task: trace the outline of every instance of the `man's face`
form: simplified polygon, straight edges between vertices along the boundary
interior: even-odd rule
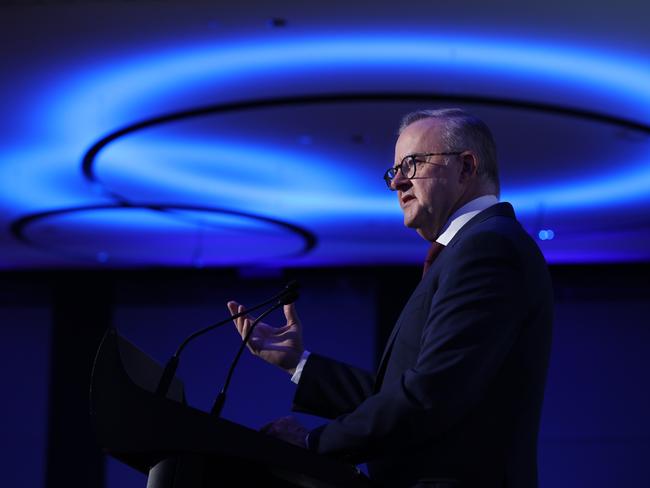
[[[430,156],[423,159],[432,164],[416,163],[416,177],[408,180],[399,171],[392,184],[396,191],[404,216],[404,225],[417,231],[423,238],[432,241],[437,238],[442,227],[456,208],[463,193],[463,188],[460,182],[460,162],[458,156]],[[417,154],[454,151],[460,148],[444,147],[441,140],[441,123],[433,119],[422,119],[408,126],[396,141],[394,166],[399,165],[406,156]]]

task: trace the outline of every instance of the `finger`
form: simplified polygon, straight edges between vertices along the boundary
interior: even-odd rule
[[[253,321],[254,321],[253,317],[247,314],[240,316],[236,321],[236,326],[242,338],[242,339],[246,337]],[[238,313],[245,313],[245,306],[240,305],[238,309]]]
[[[231,315],[233,315],[238,312],[237,311],[237,310],[240,305],[238,302],[234,301],[228,301],[227,303],[227,307]]]
[[[235,320],[240,320],[242,321],[247,319],[251,321],[251,322],[255,320],[255,317],[249,314],[245,314],[246,310],[245,306],[238,304],[238,309],[237,307],[236,313],[240,314],[244,314],[242,316]]]
[[[245,339],[248,334],[251,327],[252,321],[247,317],[246,317],[242,319],[242,324],[240,332],[243,340],[244,339]]]
[[[249,318],[245,318],[241,334],[242,340],[246,340],[246,345],[251,352],[256,352],[256,350],[253,346],[252,341],[259,346],[259,340],[252,340],[256,338],[254,334],[251,330],[254,321]]]
[[[229,301],[227,304],[227,307],[231,315],[235,315],[243,311],[244,311],[244,307],[237,302],[233,301]],[[234,324],[241,335],[241,328],[243,324],[241,317],[232,320]]]
[[[246,310],[244,306],[235,301],[230,301],[226,304],[230,314],[233,315],[240,314]],[[239,320],[239,316],[237,319],[232,319],[235,320]],[[247,315],[243,316],[246,317]]]
[[[287,320],[287,323],[299,323],[299,318],[296,310],[295,303],[290,303],[292,304],[284,305],[283,309],[284,313],[284,314]]]

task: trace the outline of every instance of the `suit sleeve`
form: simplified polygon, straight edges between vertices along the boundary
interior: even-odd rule
[[[340,455],[353,462],[363,462],[377,455],[388,453],[435,438],[450,428],[481,400],[516,339],[522,321],[525,299],[523,268],[519,262],[515,248],[506,237],[495,233],[483,233],[468,238],[451,248],[441,270],[438,287],[432,299],[427,321],[423,328],[419,352],[415,366],[405,371],[399,381],[384,385],[379,393],[369,396],[351,412],[314,431],[310,436],[310,448],[325,454]]]
[[[374,376],[369,373],[355,367],[312,353],[305,364],[294,398],[293,410],[331,419],[350,412],[360,405],[371,393],[374,382]]]

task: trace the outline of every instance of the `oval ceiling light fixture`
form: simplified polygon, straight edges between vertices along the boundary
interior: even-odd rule
[[[162,115],[121,128],[96,142],[84,155],[82,165],[84,177],[90,182],[104,186],[108,195],[122,203],[135,202],[134,196],[116,191],[98,176],[95,166],[97,155],[114,144],[120,151],[117,156],[138,161],[138,167],[122,167],[121,172],[150,180],[155,193],[155,188],[174,187],[179,191],[201,193],[211,201],[218,196],[240,208],[251,210],[268,207],[268,203],[273,202],[282,215],[354,215],[367,214],[398,215],[398,209],[390,195],[375,196],[374,192],[343,188],[339,176],[326,168],[337,168],[334,163],[315,158],[312,154],[284,153],[271,147],[239,146],[216,140],[211,144],[180,143],[162,139],[145,138],[146,144],[138,143],[127,137],[139,132],[189,119],[235,112],[293,106],[326,105],[337,103],[415,101],[423,103],[448,102],[534,111],[602,123],[650,135],[650,126],[620,117],[548,104],[475,96],[444,96],[433,94],[403,93],[353,93],[272,98],[220,104]],[[552,185],[504,192],[504,198],[512,202],[520,212],[537,211],[542,203],[547,209],[595,207],[638,198],[648,198],[650,187],[650,164],[582,181],[565,181]],[[167,169],[161,162],[171,157],[184,161],[193,159],[219,166],[244,164],[252,174],[231,182],[225,178],[207,179],[201,174],[192,174],[191,170]],[[292,190],[277,185],[269,171],[273,167],[287,168],[295,174]],[[146,145],[156,146],[157,159],[154,165],[146,165],[147,153],[153,150]],[[127,148],[115,143],[127,138]],[[347,177],[346,182],[364,179]],[[259,180],[256,186],[250,175]],[[205,190],[210,185],[213,194]]]
[[[95,64],[60,66],[65,78],[48,80],[48,88],[30,100],[26,110],[33,119],[35,132],[43,136],[36,145],[45,148],[31,166],[7,168],[12,193],[3,194],[2,205],[13,212],[36,212],[40,208],[79,207],[87,202],[106,201],[100,187],[83,186],[69,168],[76,168],[84,149],[105,135],[166,113],[174,113],[194,107],[309,94],[321,96],[336,93],[385,93],[398,88],[403,93],[422,93],[459,99],[479,95],[495,100],[509,97],[518,103],[543,104],[596,113],[614,119],[624,114],[628,122],[646,128],[650,111],[650,65],[647,61],[555,44],[528,41],[473,37],[441,36],[436,37],[397,33],[285,37],[281,40],[260,39],[230,44],[196,44],[142,51],[125,60],[124,52],[116,53],[114,59],[99,55]],[[504,194],[519,208],[536,212],[541,201],[547,209],[606,205],[650,198],[650,167],[644,144],[642,157],[626,159],[608,156],[603,171],[587,173],[575,179],[549,179],[549,185],[514,187]],[[350,207],[365,208],[379,217],[372,224],[380,223],[384,211],[394,216],[399,212],[391,195],[385,192],[386,205],[376,205],[372,193],[364,191],[353,194],[360,201]],[[337,171],[343,161],[312,160],[305,146],[294,154],[295,161],[318,166],[317,172]],[[281,159],[285,153],[276,145],[251,144],[250,151]],[[94,260],[107,255],[109,262],[117,255],[101,245],[95,249]],[[154,205],[142,210],[146,214],[165,213],[164,206]],[[551,226],[565,239],[565,232],[555,222],[543,223]],[[346,199],[333,199],[332,205],[347,206]],[[60,174],[50,165],[56,157]],[[166,178],[170,182],[183,182],[182,178]],[[100,227],[105,219],[99,218],[93,223]],[[142,223],[159,216],[145,216]],[[300,225],[309,225],[312,220],[304,219]],[[269,208],[260,206],[255,215]],[[61,149],[62,156],[51,156]],[[329,234],[322,232],[323,241]]]
[[[418,77],[403,75],[419,71],[423,84],[433,80],[443,88],[456,89],[439,72],[446,74],[463,89],[470,88],[465,80],[497,80],[494,84],[485,83],[491,97],[507,84],[508,94],[518,98],[546,103],[543,98],[562,100],[573,108],[590,109],[615,116],[624,111],[628,119],[636,119],[642,126],[650,112],[650,68],[647,63],[619,55],[539,42],[446,36],[434,37],[397,33],[392,35],[365,34],[286,38],[269,42],[267,38],[226,45],[202,44],[137,54],[125,61],[122,53],[113,62],[102,56],[95,66],[67,66],[66,79],[52,80],[52,88],[33,100],[33,120],[43,121],[46,132],[54,136],[49,151],[57,152],[56,144],[62,144],[68,153],[77,146],[78,154],[104,134],[159,114],[163,105],[165,113],[181,103],[184,108],[205,105],[206,89],[216,104],[232,99],[246,100],[252,98],[250,82],[273,98],[293,79],[316,74],[311,80],[320,80],[319,91],[327,90],[330,82],[339,87],[353,83],[367,86],[367,93],[396,84],[415,91]],[[588,175],[579,181],[560,181],[550,186],[512,189],[504,194],[523,209],[535,210],[541,200],[549,208],[588,206],[647,198],[650,193],[650,166],[646,155],[635,162],[612,161],[612,172]],[[15,188],[34,185],[34,178],[14,176]],[[256,147],[259,152],[279,153],[276,147]],[[385,76],[358,76],[365,71],[381,73]],[[387,205],[374,207],[387,210],[392,203],[387,195]],[[201,96],[200,100],[192,100],[194,90]],[[309,163],[311,155],[305,152],[304,162]]]
[[[364,84],[368,94],[399,82],[413,90],[412,80],[418,79],[452,91],[473,89],[489,98],[506,92],[514,99],[544,104],[553,99],[565,107],[616,115],[622,108],[642,126],[650,110],[650,68],[646,62],[567,46],[526,41],[446,36],[435,37],[407,35],[338,34],[331,36],[285,38],[279,41],[254,40],[228,45],[196,45],[135,56],[128,61],[109,62],[94,71],[80,70],[58,88],[59,95],[50,112],[62,129],[79,133],[80,125],[88,141],[97,139],[98,132],[105,134],[160,113],[160,107],[204,105],[206,92],[217,102],[250,98],[249,86],[256,86],[273,97],[304,76],[316,77],[319,92],[331,90],[334,86]],[[598,205],[609,202],[647,198],[650,192],[650,170],[646,161],[637,164],[613,162],[611,172],[536,188],[516,188],[505,194],[524,209],[535,209],[540,203],[555,208]],[[459,82],[459,88],[445,83],[447,74]],[[367,70],[376,70],[385,76],[367,76]],[[417,72],[418,77],[404,76],[405,72]],[[436,91],[435,96],[450,95]],[[450,96],[464,97],[461,92]]]
[[[317,246],[317,237],[302,227],[279,220],[249,213],[214,207],[170,204],[138,204],[130,205],[96,204],[75,207],[61,208],[25,215],[13,221],[9,229],[16,239],[26,245],[86,264],[99,262],[114,265],[196,265],[251,265],[272,259],[305,256]],[[133,240],[137,240],[139,246],[132,246]],[[251,234],[258,236],[252,240]]]

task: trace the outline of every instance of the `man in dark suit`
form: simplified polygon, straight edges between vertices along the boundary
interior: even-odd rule
[[[270,434],[324,454],[335,455],[354,463],[367,462],[371,478],[386,487],[443,486],[533,488],[537,486],[536,445],[551,340],[552,294],[547,267],[538,247],[517,222],[511,205],[498,202],[499,186],[495,145],[485,123],[459,109],[414,112],[404,118],[396,145],[394,166],[384,176],[390,189],[396,191],[404,216],[404,224],[432,243],[423,278],[402,311],[387,344],[378,370],[374,375],[304,350],[301,338],[301,325],[293,306],[284,307],[288,324],[277,329],[261,323],[255,330],[249,348],[256,354],[290,372],[298,385],[293,408],[332,420],[309,433],[290,417],[278,420],[265,429]],[[235,321],[240,334],[247,334],[251,318]],[[235,302],[228,302],[232,314],[244,308]]]

